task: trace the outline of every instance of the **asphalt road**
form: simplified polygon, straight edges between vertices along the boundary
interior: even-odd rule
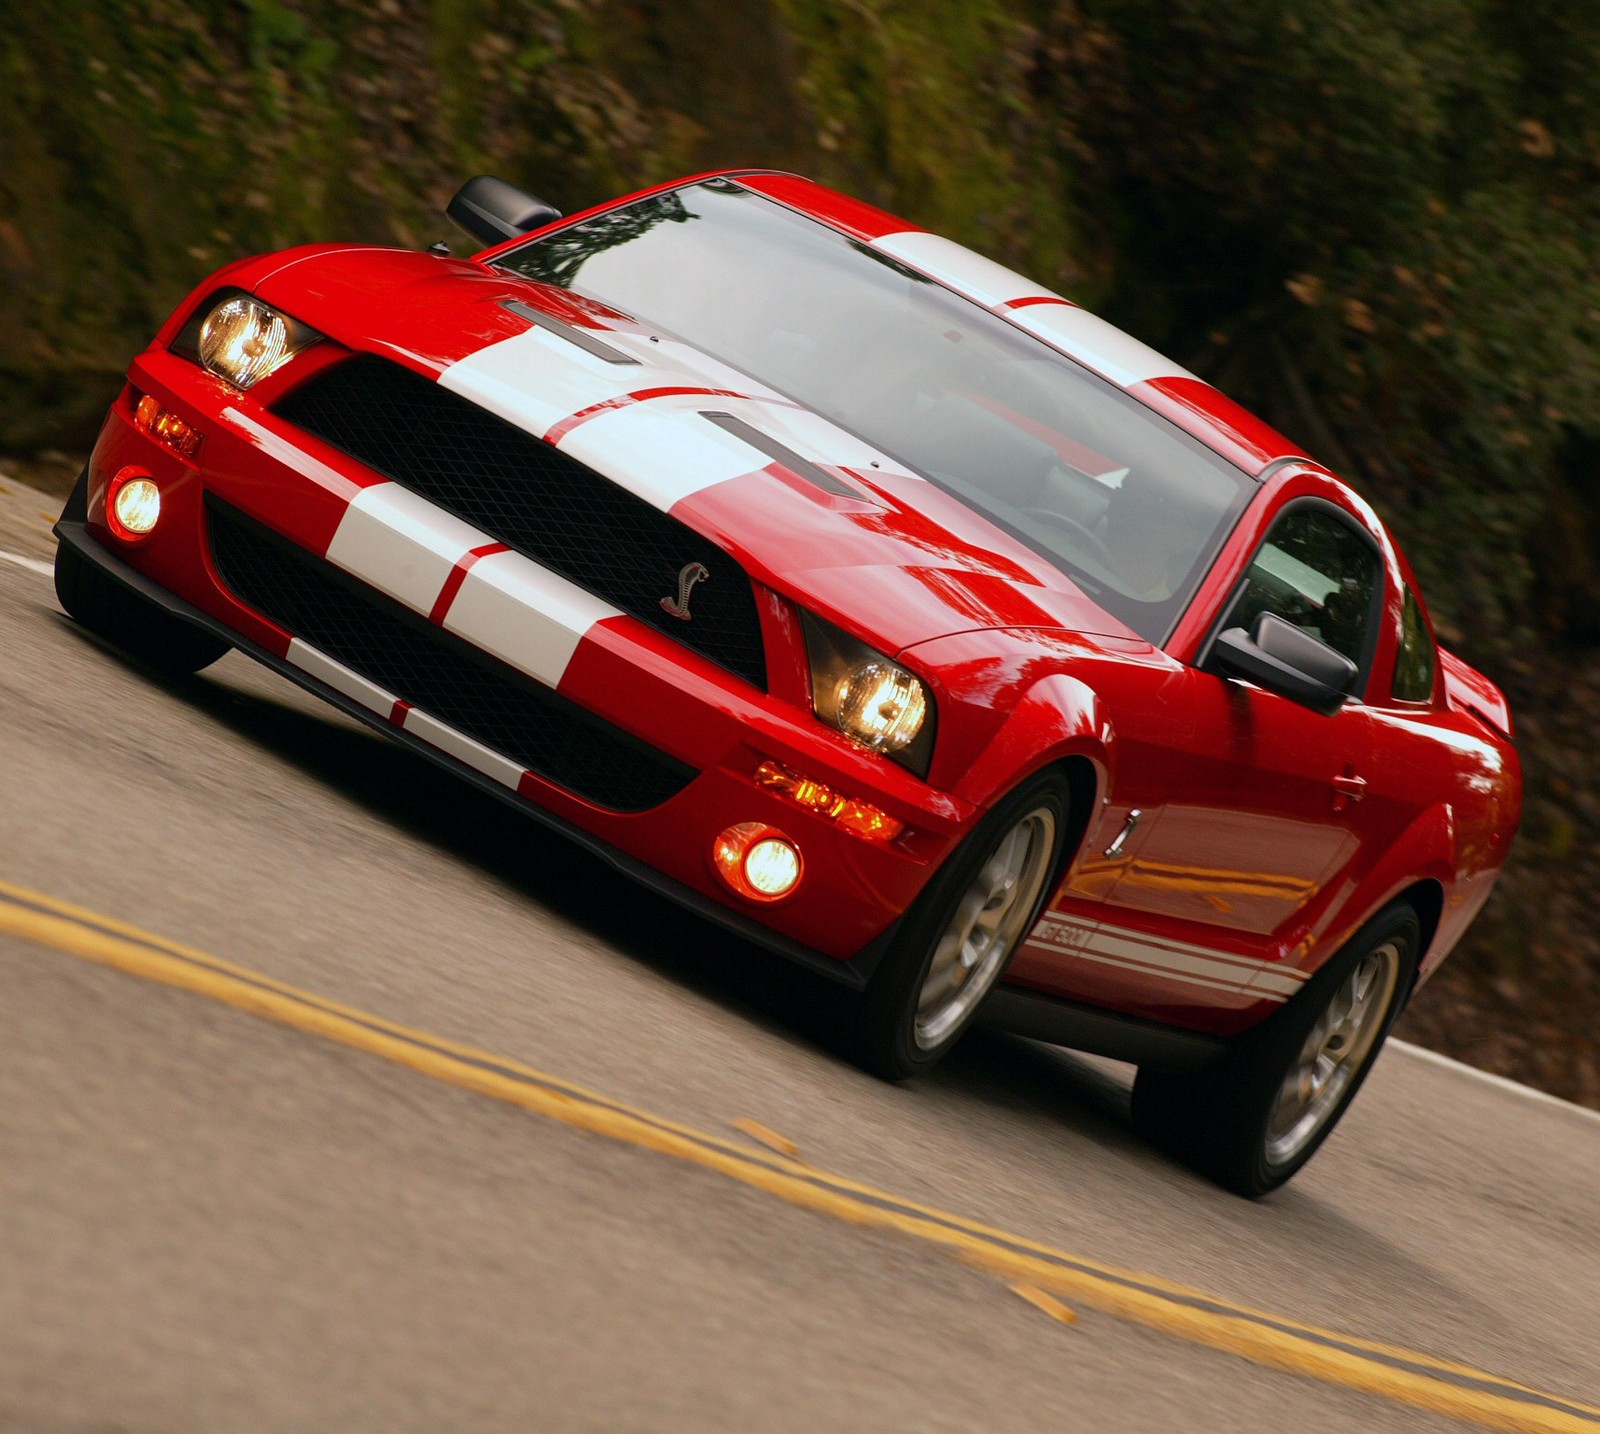
[[[1599,1429],[1600,1345],[1600,1119],[1400,1048],[1387,1053],[1343,1129],[1290,1188],[1255,1205],[1218,1192],[1140,1146],[1126,1123],[1127,1070],[1008,1038],[976,1035],[933,1077],[898,1089],[859,1074],[828,1049],[829,993],[634,886],[566,843],[342,718],[235,654],[195,680],[162,684],[88,639],[57,612],[48,576],[50,501],[11,482],[0,496],[0,719],[0,1431],[844,1429]]]

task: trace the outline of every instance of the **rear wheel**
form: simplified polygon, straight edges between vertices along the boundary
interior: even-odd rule
[[[1305,1165],[1338,1123],[1365,1079],[1412,986],[1419,956],[1420,927],[1412,906],[1401,901],[1383,910],[1281,1011],[1237,1042],[1215,1068],[1198,1073],[1177,1074],[1141,1067],[1134,1085],[1132,1111],[1134,1127],[1158,1147],[1234,1192],[1255,1197],[1280,1186]]]
[[[64,541],[58,544],[54,567],[55,589],[62,608],[84,627],[161,672],[171,675],[191,674],[209,665],[227,652],[231,644],[173,616],[108,575]],[[82,517],[86,474],[71,496],[63,517]]]
[[[931,1068],[956,1042],[998,980],[1047,897],[1068,825],[1068,786],[1059,776],[1048,774],[1024,784],[994,808],[940,870],[906,916],[896,940],[861,998],[855,1053],[864,1067],[889,1079],[903,1079]]]

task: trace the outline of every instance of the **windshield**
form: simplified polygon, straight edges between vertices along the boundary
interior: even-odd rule
[[[643,199],[534,241],[496,261],[512,272],[586,295],[662,329],[753,376],[853,432],[953,494],[1053,562],[1113,614],[1150,641],[1163,642],[1252,490],[1247,476],[1111,384],[985,309],[861,243],[723,178]]]

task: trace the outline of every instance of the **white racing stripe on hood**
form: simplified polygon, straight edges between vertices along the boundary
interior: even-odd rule
[[[621,615],[620,611],[555,573],[517,553],[509,551],[485,556],[470,568],[443,621],[443,627],[552,688],[558,687],[572,656],[590,628],[600,621]]]
[[[496,342],[445,368],[437,382],[529,433],[542,437],[555,423],[579,411],[661,381],[641,365],[611,363],[535,326],[522,333]]]
[[[991,308],[1003,306],[1024,298],[1061,298],[1052,291],[996,262],[939,235],[922,231],[904,231],[878,237],[870,243],[872,247],[925,273],[951,288]]]
[[[665,512],[679,501],[714,484],[758,470],[772,460],[695,414],[686,415],[647,402],[604,412],[577,427],[561,441],[561,449]],[[697,399],[695,407],[715,407],[728,401],[715,398]]]
[[[535,326],[522,333],[496,342],[443,370],[439,383],[538,438],[551,434],[560,449],[664,512],[707,487],[768,467],[771,457],[699,417],[703,411],[731,411],[818,465],[867,469],[908,477],[903,468],[871,445],[726,364],[678,340],[631,330],[603,330],[605,342],[639,362],[623,365],[608,362]],[[680,394],[656,392],[673,389],[691,390]]]
[[[915,478],[902,464],[825,418],[807,409],[773,403],[707,400],[700,401],[701,410],[720,410],[730,412],[794,450],[799,456],[819,465],[890,474],[905,478]]]

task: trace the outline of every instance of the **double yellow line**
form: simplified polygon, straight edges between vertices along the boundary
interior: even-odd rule
[[[364,1051],[440,1080],[514,1105],[573,1127],[695,1164],[786,1201],[859,1226],[892,1231],[941,1247],[974,1266],[1194,1343],[1268,1365],[1498,1430],[1600,1434],[1600,1410],[1426,1354],[1339,1334],[1232,1303],[1142,1273],[1111,1267],[656,1116],[505,1058],[387,1021],[54,898],[0,882],[0,932],[139,977],[202,995],[269,1020]]]

